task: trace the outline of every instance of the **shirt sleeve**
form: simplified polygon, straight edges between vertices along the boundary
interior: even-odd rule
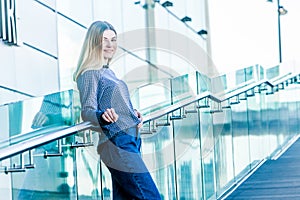
[[[100,75],[95,72],[97,71],[87,71],[79,76],[77,82],[78,90],[79,90],[81,106],[81,114],[83,121],[89,121],[94,125],[96,126],[110,124],[110,123],[105,121],[102,119],[102,115],[104,111],[98,109],[98,99],[100,99],[103,93],[102,87],[101,86]]]

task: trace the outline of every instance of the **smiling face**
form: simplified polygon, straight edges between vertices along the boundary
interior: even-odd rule
[[[103,33],[102,48],[102,52],[103,58],[106,64],[108,61],[108,60],[112,58],[116,51],[117,47],[117,37],[114,31],[110,30],[105,30]]]

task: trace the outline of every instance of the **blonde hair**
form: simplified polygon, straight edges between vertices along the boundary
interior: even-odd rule
[[[89,27],[85,37],[84,42],[82,46],[81,51],[77,65],[77,68],[73,76],[74,81],[76,81],[79,75],[85,71],[94,69],[98,69],[102,67],[104,63],[103,64],[102,51],[102,46],[103,32],[106,30],[110,30],[114,31],[116,35],[117,35],[116,31],[113,26],[109,23],[105,21],[95,21]],[[109,63],[111,59],[109,59],[108,61],[107,65]]]

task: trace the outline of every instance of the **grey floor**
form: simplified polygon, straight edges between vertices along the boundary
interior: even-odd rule
[[[289,149],[276,160],[268,160],[230,195],[225,199],[257,199],[261,200],[272,199],[284,200],[288,199],[293,200],[300,200],[300,139],[298,139]]]

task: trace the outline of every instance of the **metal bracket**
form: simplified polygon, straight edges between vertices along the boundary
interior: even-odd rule
[[[59,140],[61,139],[57,140],[58,146],[58,152],[52,153],[48,153],[46,150],[44,153],[44,157],[45,159],[49,157],[58,157],[63,155],[62,148],[61,140]]]
[[[239,100],[247,100],[247,96],[246,92],[242,92],[244,93],[239,94]]]
[[[230,103],[230,101],[228,100],[221,102],[222,109],[230,109],[231,108]]]
[[[269,95],[274,94],[274,87],[272,87],[270,86],[266,93],[266,95]]]
[[[247,91],[246,90],[247,97],[250,97],[255,96],[255,91],[253,87],[252,89],[251,89]]]
[[[23,154],[19,154],[19,166],[18,164],[14,164],[10,167],[8,167],[6,166],[4,170],[5,174],[16,172],[25,172],[27,168],[28,169],[31,169],[35,167],[35,165],[33,163],[33,158],[31,150],[29,150],[29,162],[28,164],[24,164],[24,159]]]
[[[210,109],[210,113],[214,113],[223,112],[222,107],[220,102],[217,102],[217,104],[216,108],[215,108],[211,110]]]
[[[184,115],[185,111],[184,108],[180,108],[179,111],[179,115],[174,115],[170,116],[170,120],[180,120],[187,117],[186,116],[185,113]]]
[[[209,102],[209,98],[207,97],[203,99],[198,101],[197,109],[198,108],[209,108],[210,107]]]
[[[189,110],[185,110],[185,114],[194,113],[198,113],[197,107],[198,108],[196,105],[196,103],[192,104],[194,105],[194,108]]]
[[[234,99],[234,97],[230,98],[229,102],[231,106],[232,105],[239,104],[240,102],[239,96],[237,94],[237,97],[236,95]],[[248,97],[248,94],[247,95]]]
[[[83,135],[83,142],[76,142],[71,144],[71,148],[86,147],[90,146],[94,146],[94,144],[92,140],[92,133],[90,129],[88,132],[89,137],[89,138],[88,140],[87,133],[87,132],[84,132]]]
[[[146,135],[153,134],[153,131],[149,130],[152,129],[149,127],[151,127],[150,123],[152,122],[148,122],[148,123],[143,125],[142,129],[140,131],[141,136],[142,135]],[[146,126],[146,130],[145,128]]]

